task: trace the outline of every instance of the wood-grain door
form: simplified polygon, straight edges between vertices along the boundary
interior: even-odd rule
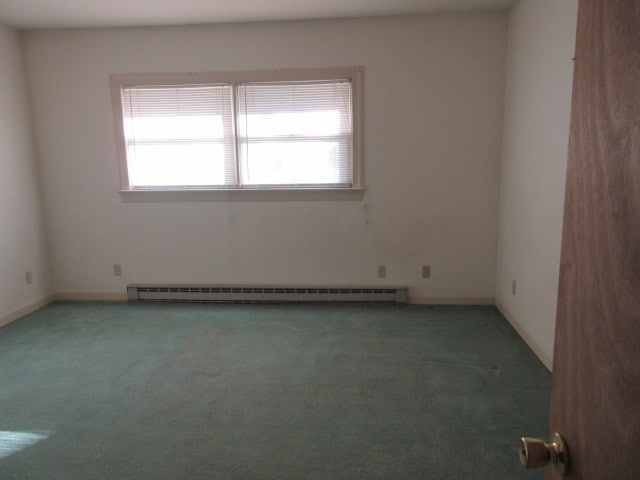
[[[579,6],[563,233],[550,419],[550,429],[564,434],[570,451],[571,467],[568,478],[584,480],[640,480],[640,0],[581,0]],[[560,478],[552,468],[547,468],[546,480]]]

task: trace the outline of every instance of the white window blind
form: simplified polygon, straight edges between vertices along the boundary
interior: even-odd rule
[[[230,191],[261,190],[276,194],[302,190],[315,191],[312,195],[341,191],[361,192],[363,187],[362,162],[362,67],[338,67],[323,69],[271,70],[239,72],[198,72],[167,74],[114,74],[110,75],[122,193],[139,192],[127,197],[144,199],[203,198],[202,191],[221,191],[227,199]],[[158,195],[152,191],[165,191]]]
[[[305,187],[314,186],[348,187],[352,185],[352,166],[353,142],[351,84],[348,80],[300,81],[257,83],[240,83],[237,88],[237,123],[239,170],[243,186],[254,188],[281,186]]]
[[[232,103],[232,87],[228,85],[182,85],[178,86],[144,86],[126,87],[122,88],[123,122],[129,182],[130,188],[196,188],[216,186],[221,187],[237,184]]]

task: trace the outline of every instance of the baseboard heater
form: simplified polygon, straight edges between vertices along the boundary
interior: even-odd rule
[[[380,303],[403,304],[407,303],[407,287],[326,287],[322,286],[306,287],[276,286],[233,286],[132,284],[127,286],[128,301],[163,302],[224,303],[257,304],[323,303]]]

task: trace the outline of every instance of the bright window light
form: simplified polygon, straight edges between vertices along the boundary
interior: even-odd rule
[[[173,187],[186,188],[204,186],[223,186],[235,180],[233,132],[231,108],[231,87],[227,85],[186,86],[141,86],[125,88],[122,92],[123,106],[123,127],[126,145],[127,166],[130,188],[154,188]]]
[[[274,185],[291,186],[351,186],[351,174],[352,148],[351,85],[348,81],[336,81],[322,82],[284,82],[241,84],[238,88],[238,137],[241,180],[244,185],[255,187]]]
[[[244,81],[240,73],[238,79],[209,83],[192,76],[163,82],[155,76],[149,84],[144,84],[145,76],[133,76],[135,81],[117,80],[115,90],[121,110],[116,116],[116,126],[122,141],[120,148],[124,166],[123,190],[318,188],[347,188],[360,187],[359,168],[354,167],[355,154],[353,78]],[[278,76],[269,71],[267,77]]]
[[[341,172],[337,164],[340,148],[339,143],[330,141],[286,142],[279,142],[275,141],[267,142],[253,141],[246,144],[242,151],[247,160],[243,171],[245,185],[320,185],[324,184],[337,185],[342,184]]]

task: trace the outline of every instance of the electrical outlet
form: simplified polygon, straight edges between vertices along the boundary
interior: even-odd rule
[[[512,295],[515,295],[516,293],[516,281],[512,279],[511,290]]]
[[[423,265],[422,268],[422,278],[430,278],[431,274],[430,269],[430,265]]]
[[[32,273],[31,271],[27,271],[25,274],[25,280],[27,285],[28,285],[32,284],[33,280]]]
[[[120,264],[113,264],[113,272],[114,276],[121,276],[122,273]]]
[[[384,265],[379,265],[378,268],[378,278],[386,278],[386,266]]]

